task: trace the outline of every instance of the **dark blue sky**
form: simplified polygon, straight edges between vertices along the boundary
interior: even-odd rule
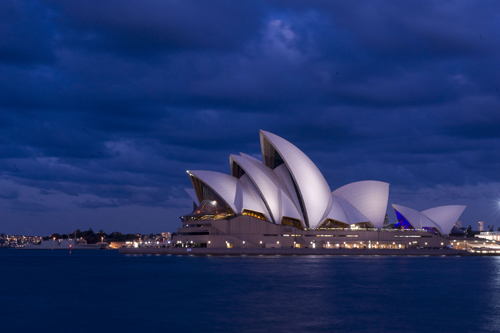
[[[130,232],[174,231],[180,224],[179,216],[190,212],[192,205],[183,188],[191,186],[186,170],[204,169],[229,173],[228,154],[242,152],[260,156],[259,128],[280,135],[302,149],[319,167],[333,190],[352,181],[373,179],[391,183],[389,202],[422,210],[440,205],[463,204],[468,206],[461,218],[465,227],[480,220],[499,226],[500,170],[500,3],[493,1],[235,1],[231,0],[129,1],[20,1],[2,0],[0,8],[0,233],[46,234],[84,229]]]

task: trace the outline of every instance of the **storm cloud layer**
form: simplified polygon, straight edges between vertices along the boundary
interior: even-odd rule
[[[259,129],[270,131],[297,145],[317,164],[333,190],[352,181],[374,179],[391,183],[390,202],[421,210],[445,204],[466,204],[462,225],[476,224],[478,220],[499,226],[498,201],[500,197],[500,3],[491,1],[420,1],[416,2],[384,1],[179,1],[25,1],[3,0],[0,6],[0,233],[53,233],[89,228],[127,232],[149,232],[174,231],[178,226],[179,216],[190,212],[191,201],[182,189],[191,185],[185,170],[207,169],[229,173],[228,154],[242,152],[260,157]]]

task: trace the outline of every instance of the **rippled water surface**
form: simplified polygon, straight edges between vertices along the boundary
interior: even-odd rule
[[[367,331],[390,332],[500,332],[500,257],[316,256],[125,256],[113,251],[66,251],[0,250],[0,323],[2,332],[110,332],[181,331],[308,332],[350,332]]]

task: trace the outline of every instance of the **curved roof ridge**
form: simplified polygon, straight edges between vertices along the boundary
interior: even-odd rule
[[[292,200],[285,191],[286,190],[280,189],[281,209],[281,220],[277,223],[281,224],[283,217],[287,217],[292,218],[299,220],[303,225],[303,218],[295,205]]]
[[[334,195],[336,200],[337,200],[348,220],[347,224],[353,224],[366,222],[370,222],[368,218],[353,205],[348,201],[332,193],[332,199]]]
[[[387,209],[389,193],[389,183],[372,180],[364,180],[347,184],[333,191],[334,194],[346,200],[360,211],[363,215],[367,217],[374,227],[381,228],[383,225]]]
[[[243,156],[234,155],[230,155],[230,160],[239,165],[245,172],[245,173],[253,183],[265,203],[266,210],[269,210],[268,215],[270,215],[270,220],[276,223],[280,223],[281,219],[280,213],[281,209],[280,205],[279,190],[281,185],[276,176],[270,169],[261,163],[260,165],[248,158]]]
[[[465,209],[467,207],[464,205],[446,205],[444,206],[440,206],[428,209],[421,212],[423,214],[441,227],[443,233],[448,234],[450,233],[454,225]]]
[[[330,211],[327,216],[326,218],[339,221],[348,224],[350,224],[349,220],[346,213],[344,209],[338,200],[339,198],[332,193],[332,203]]]
[[[414,229],[422,229],[422,224],[421,215],[418,211],[411,208],[399,205],[393,204],[392,203],[392,208],[397,212],[403,216],[411,225]]]
[[[284,185],[283,191],[286,193],[293,203],[296,209],[300,216],[300,220],[303,228],[307,228],[304,220],[303,215],[297,195],[293,185],[293,181],[289,172],[286,165],[281,165],[273,171],[278,177]]]
[[[242,190],[242,197],[241,212],[246,209],[258,212],[263,214],[269,222],[273,221],[271,216],[267,209],[262,197],[259,192],[255,185],[248,175],[246,174],[239,179],[239,183],[241,183],[241,185],[246,187],[247,191]]]
[[[424,214],[420,213],[422,223],[422,227],[432,228],[436,228],[442,234],[446,234],[440,225],[433,221],[428,217]]]
[[[248,154],[240,152],[239,155],[252,161],[252,162],[256,162],[262,164],[263,164],[262,161],[261,161],[254,157]]]
[[[192,170],[188,171],[189,175],[194,177],[203,183],[215,192],[233,211],[233,212],[238,213],[235,203],[236,199],[238,179],[229,175],[223,173],[211,171],[199,170],[190,171]]]
[[[295,182],[301,200],[302,200],[306,223],[311,228],[315,229],[322,221],[325,215],[329,212],[332,202],[331,191],[327,183],[322,174],[314,163],[298,148],[286,140],[276,135],[266,131],[260,130],[261,146],[264,163],[267,165],[274,156],[270,156],[272,150],[269,145],[277,152],[285,164]]]

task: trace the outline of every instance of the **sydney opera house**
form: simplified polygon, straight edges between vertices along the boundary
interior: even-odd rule
[[[389,184],[384,182],[369,180],[350,183],[332,191],[319,169],[301,150],[281,137],[265,131],[260,131],[262,161],[243,153],[229,156],[230,174],[208,171],[187,171],[194,188],[185,189],[193,201],[193,212],[181,217],[183,224],[174,240],[175,246],[225,248],[241,247],[348,248],[393,248],[442,247],[465,207],[456,205],[438,207],[419,212],[413,209],[393,204],[398,222],[392,225],[388,224],[386,212],[388,204]]]

